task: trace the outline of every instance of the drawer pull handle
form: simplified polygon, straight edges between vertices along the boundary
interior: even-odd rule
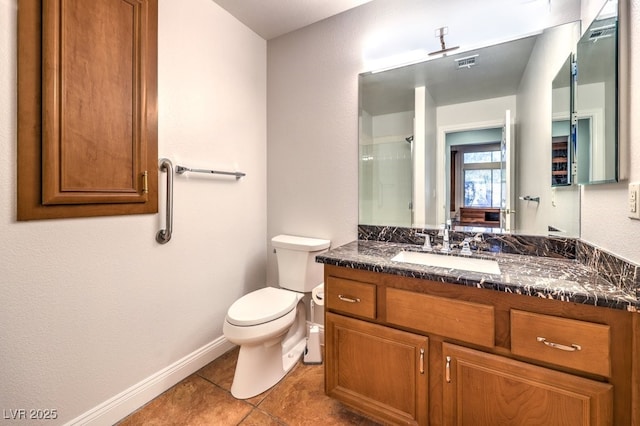
[[[445,375],[445,379],[447,383],[450,383],[451,381],[450,369],[451,367],[451,357],[449,356],[446,357]]]
[[[565,345],[551,342],[547,341],[546,338],[542,337],[536,337],[537,341],[542,343],[549,347],[565,351],[572,352],[579,351],[582,349],[580,345],[575,344],[571,344],[570,346]]]
[[[340,300],[345,302],[352,303],[356,303],[360,302],[360,299],[358,298],[347,296],[339,294],[338,297]]]
[[[423,348],[421,348],[420,351],[420,374],[424,374],[425,370],[424,369],[424,352],[425,352]]]

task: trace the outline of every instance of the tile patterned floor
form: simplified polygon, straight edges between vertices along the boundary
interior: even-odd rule
[[[324,365],[305,365],[299,362],[285,378],[272,388],[257,396],[246,400],[238,400],[231,396],[230,391],[238,352],[237,348],[220,357],[165,392],[134,413],[119,422],[117,426],[202,425],[241,425],[245,426],[262,425],[294,426],[301,425],[351,425],[374,426],[379,424],[346,409],[343,405],[324,394]]]

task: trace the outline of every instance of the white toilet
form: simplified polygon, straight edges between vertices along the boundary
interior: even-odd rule
[[[263,392],[278,383],[295,364],[303,353],[306,345],[306,313],[303,296],[323,281],[323,265],[315,262],[315,256],[330,247],[330,241],[321,239],[284,235],[279,235],[271,239],[276,252],[280,288],[268,287],[251,292],[234,302],[228,310],[223,327],[224,336],[231,342],[240,345],[240,349],[231,390],[232,395],[239,399],[250,398]]]

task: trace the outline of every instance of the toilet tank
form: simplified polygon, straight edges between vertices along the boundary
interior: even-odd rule
[[[299,292],[311,292],[314,287],[320,284],[323,280],[323,264],[315,263],[315,256],[329,248],[330,244],[330,240],[287,235],[279,235],[272,238],[272,244],[276,251],[278,269],[279,287]]]

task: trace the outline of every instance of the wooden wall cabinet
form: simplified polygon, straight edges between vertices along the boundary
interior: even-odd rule
[[[640,405],[638,313],[581,305],[380,273],[325,265],[325,392],[358,411],[387,424],[491,426],[501,424],[517,425],[534,424],[578,426],[595,425],[632,426],[640,421],[636,407]]]
[[[570,184],[570,173],[569,136],[552,137],[552,159],[551,182],[552,186],[564,186]]]
[[[18,23],[18,220],[145,213],[157,213],[157,0],[20,0]]]

